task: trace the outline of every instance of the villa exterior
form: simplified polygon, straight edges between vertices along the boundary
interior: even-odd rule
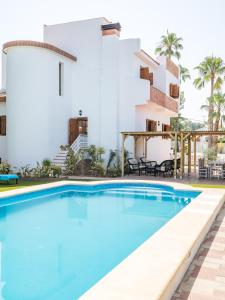
[[[59,150],[60,145],[73,144],[80,134],[87,135],[88,144],[104,147],[107,154],[110,149],[120,149],[121,145],[120,131],[138,131],[169,130],[170,118],[178,115],[179,106],[179,68],[170,60],[160,56],[156,61],[141,49],[140,39],[120,39],[120,25],[111,23],[104,18],[86,20],[54,25],[44,26],[44,42],[24,41],[17,41],[9,42],[3,45],[2,84],[2,89],[0,93],[0,156],[2,160],[7,160],[12,166],[19,167],[29,164],[33,164],[46,158],[53,159]],[[170,139],[163,139],[159,137],[148,141],[148,158],[159,161],[169,158],[171,145]],[[142,156],[144,152],[144,144],[142,140],[138,140],[134,148],[134,140],[128,140],[125,147],[133,156]]]

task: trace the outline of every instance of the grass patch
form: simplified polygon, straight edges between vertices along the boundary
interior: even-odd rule
[[[218,188],[225,189],[225,185],[217,185],[203,184],[189,184],[193,187],[195,187],[199,188],[197,187],[202,188]]]
[[[96,180],[89,179],[52,179],[51,180],[47,179],[42,179],[38,180],[19,180],[19,183],[17,184],[8,184],[1,182],[0,185],[0,192],[8,191],[17,189],[32,186],[56,182],[63,180],[76,181],[94,181]],[[97,180],[99,179],[95,179]]]
[[[17,184],[10,183],[10,184],[1,183],[0,186],[0,192],[8,191],[21,188],[32,186],[36,185],[49,183],[52,182],[56,182],[60,180],[48,180],[42,179],[44,180],[19,180],[19,183]]]

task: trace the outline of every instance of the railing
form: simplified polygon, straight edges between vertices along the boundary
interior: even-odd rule
[[[166,108],[174,112],[178,113],[178,101],[174,99],[173,98],[168,96],[164,93],[153,86],[151,86],[150,89],[150,101],[156,103],[156,104]]]
[[[71,146],[70,146],[72,150],[73,150],[75,154],[78,153],[79,150],[84,149],[88,147],[88,136],[83,134],[80,134],[76,139]]]

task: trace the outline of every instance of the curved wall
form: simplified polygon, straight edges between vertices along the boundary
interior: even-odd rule
[[[44,158],[48,158],[52,159],[58,151],[60,144],[68,144],[68,120],[71,116],[72,106],[72,69],[74,62],[64,57],[46,49],[31,47],[10,47],[7,51],[7,153],[9,163],[16,167],[20,167],[29,164],[33,165],[37,161],[41,162]],[[64,62],[63,72],[64,76],[63,81],[63,96],[59,96],[59,62]]]

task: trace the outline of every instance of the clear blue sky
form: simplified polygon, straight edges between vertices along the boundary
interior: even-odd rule
[[[186,98],[187,99],[184,112],[185,116],[195,119],[202,119],[203,112],[199,108],[204,103],[208,90],[197,92],[191,83],[196,74],[193,69],[205,56],[213,54],[216,56],[220,56],[225,60],[225,0],[190,0],[186,1],[182,0],[139,0],[135,1],[121,0],[115,0],[111,1],[103,0],[22,0],[0,0],[1,13],[0,24],[0,45],[9,40],[22,39],[42,40],[42,24],[51,24],[88,18],[104,16],[112,21],[119,21],[122,26],[122,38],[135,37],[140,37],[142,40],[142,47],[151,54],[154,54],[155,47],[161,35],[165,33],[167,29],[176,33],[183,38],[184,50],[182,54],[181,63],[191,70],[192,80],[183,86]]]

